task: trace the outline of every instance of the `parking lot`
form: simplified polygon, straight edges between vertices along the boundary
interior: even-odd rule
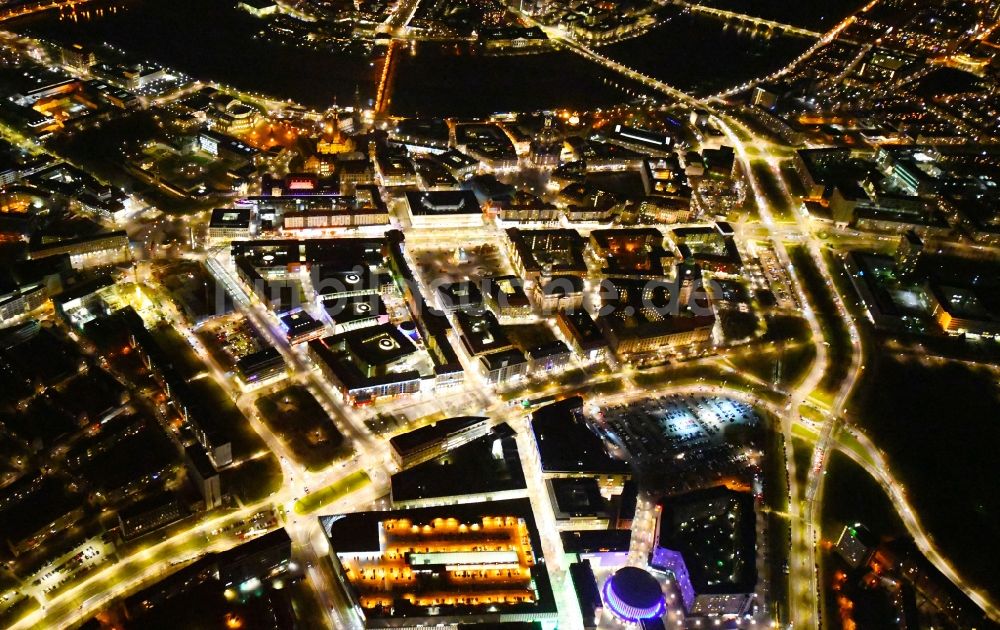
[[[798,307],[797,297],[791,290],[791,283],[786,270],[778,259],[772,247],[765,243],[755,243],[758,263],[756,269],[752,269],[751,274],[758,283],[769,288],[775,296],[779,307],[786,309],[794,309]]]
[[[25,581],[27,593],[37,596],[50,593],[78,575],[108,560],[113,552],[114,548],[111,544],[96,537],[86,540],[71,551],[46,564]]]
[[[730,479],[750,480],[746,470],[751,457],[760,418],[753,408],[743,403],[721,397],[670,395],[603,408],[598,414],[598,423],[609,440],[627,452],[640,468],[675,476],[678,489],[690,488]]]

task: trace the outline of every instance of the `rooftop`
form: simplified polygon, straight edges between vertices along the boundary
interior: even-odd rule
[[[549,296],[562,296],[582,293],[584,287],[584,283],[583,279],[575,275],[557,275],[549,277],[548,281],[541,285],[541,290],[544,295]]]
[[[615,459],[608,454],[603,441],[582,418],[582,398],[572,397],[540,408],[532,413],[531,424],[540,456],[542,470],[546,473],[562,472],[604,474],[629,474],[629,468],[626,462]]]
[[[405,454],[421,450],[429,444],[444,440],[450,436],[484,423],[488,418],[477,416],[464,416],[440,420],[412,431],[394,436],[389,440],[391,446],[398,453]]]
[[[625,529],[613,529],[609,530],[573,530],[560,532],[563,546],[565,552],[582,554],[591,553],[602,553],[629,552],[631,541],[632,531]]]
[[[281,324],[289,338],[292,338],[312,332],[323,328],[324,324],[314,318],[306,311],[295,311],[282,316],[280,320]]]
[[[474,314],[459,310],[456,314],[456,319],[461,335],[462,340],[471,354],[476,355],[510,349],[512,345],[508,337],[494,315],[488,311]]]
[[[251,213],[250,209],[222,208],[213,209],[210,221],[209,226],[213,228],[250,228]]]
[[[755,560],[756,546],[754,499],[751,493],[732,491],[722,486],[663,499],[660,504],[661,512],[657,527],[657,542],[653,552],[653,565],[660,549],[679,551],[683,557],[692,585],[696,593],[740,593],[753,591],[757,577]]]
[[[544,270],[555,273],[565,272],[586,273],[587,267],[583,257],[586,242],[576,230],[566,229],[523,230],[516,228],[508,228],[505,233],[527,272],[540,272]]]
[[[468,622],[499,622],[502,615],[529,615],[537,619],[556,619],[556,606],[541,553],[541,544],[528,499],[509,500],[413,509],[354,513],[318,517],[338,558],[338,568],[349,584],[351,594],[368,620],[378,619],[380,625],[388,623],[433,626],[456,618]],[[504,572],[503,582],[495,579],[491,565]]]
[[[487,370],[492,371],[515,365],[523,364],[527,360],[523,352],[515,348],[511,348],[506,350],[485,354],[479,358]]]
[[[478,285],[474,281],[465,280],[456,282],[442,284],[438,286],[438,292],[441,299],[442,305],[448,311],[460,309],[480,309],[483,303],[483,295]]]
[[[654,228],[633,228],[629,229],[593,230],[590,236],[592,247],[596,255],[601,258],[604,267],[603,272],[607,274],[625,274],[660,275],[664,274],[663,259],[673,256],[663,248],[664,236],[660,231]]]
[[[549,494],[552,499],[553,510],[557,520],[585,517],[600,517],[609,518],[608,506],[600,493],[598,482],[594,477],[586,478],[558,478],[550,479],[546,482],[549,487]]]
[[[371,366],[385,366],[416,352],[416,348],[411,341],[394,326],[390,324],[384,324],[346,332],[339,336],[343,339],[349,352],[358,359]]]
[[[507,424],[501,424],[488,434],[449,451],[441,456],[392,475],[391,482],[391,500],[396,503],[422,499],[479,495],[527,489],[513,432]]]
[[[480,214],[482,210],[474,192],[470,190],[447,190],[445,191],[407,191],[405,195],[411,214],[418,216],[431,216],[473,214]]]

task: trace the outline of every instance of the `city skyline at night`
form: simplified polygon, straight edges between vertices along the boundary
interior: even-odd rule
[[[600,0],[0,0],[0,628],[441,628],[499,630],[992,628],[1000,625],[1000,584],[995,577],[1000,511],[992,470],[1000,413],[1000,6],[998,0]]]

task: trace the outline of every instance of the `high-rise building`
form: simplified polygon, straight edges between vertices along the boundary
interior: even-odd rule
[[[904,277],[911,277],[915,274],[923,253],[923,243],[919,236],[912,230],[908,230],[901,238],[896,250],[895,259],[897,269],[900,275]]]

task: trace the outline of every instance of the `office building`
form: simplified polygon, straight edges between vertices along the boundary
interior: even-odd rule
[[[530,302],[524,288],[524,283],[519,277],[511,275],[504,275],[487,278],[483,280],[485,305],[499,317],[517,318],[530,316],[532,311]]]
[[[544,372],[564,369],[572,364],[572,358],[573,354],[565,343],[558,340],[530,348],[525,352],[529,360],[532,372]]]
[[[298,310],[286,314],[281,317],[279,321],[289,343],[293,345],[320,338],[325,333],[326,328],[324,323],[315,319],[307,312],[303,310]]]
[[[558,328],[569,341],[574,352],[586,361],[601,361],[607,356],[608,348],[608,343],[597,324],[588,312],[581,307],[573,309],[559,311],[556,320]]]
[[[756,598],[755,591],[757,579],[756,554],[756,522],[753,494],[733,491],[722,486],[663,499],[658,507],[659,512],[655,540],[650,557],[650,566],[672,576],[678,588],[686,613],[692,617],[717,616],[742,616],[751,612]]]
[[[587,268],[584,256],[586,241],[576,230],[566,229],[523,230],[515,227],[505,230],[509,256],[519,276],[527,280],[536,280],[542,276],[550,276],[556,274],[567,274],[586,275]]]
[[[361,328],[389,324],[388,312],[382,297],[376,294],[369,295],[342,297],[324,296],[323,306],[335,324],[335,333],[341,333]]]
[[[663,248],[664,239],[663,234],[655,228],[632,228],[628,229],[605,229],[591,231],[589,245],[591,254],[600,262],[602,275],[611,276],[655,278],[665,276],[665,270],[672,262],[673,256]]]
[[[488,311],[473,313],[466,311],[457,311],[455,317],[461,342],[470,356],[475,357],[491,353],[512,350],[514,346],[505,332],[503,327],[492,312]]]
[[[607,134],[608,142],[654,156],[665,156],[672,153],[673,140],[670,136],[662,133],[620,124],[615,124]]]
[[[553,223],[558,221],[560,217],[560,210],[556,205],[542,200],[538,197],[522,191],[517,191],[509,198],[490,203],[489,205],[496,213],[497,218],[501,221],[512,223]]]
[[[408,214],[411,224],[415,227],[475,227],[483,224],[482,208],[474,193],[468,190],[433,190],[431,191],[407,191],[405,197]]]
[[[488,383],[498,386],[504,386],[523,379],[527,376],[530,364],[523,352],[515,348],[485,354],[479,357],[480,367]]]
[[[610,455],[603,440],[583,416],[583,400],[577,396],[553,403],[537,409],[531,414],[531,427],[534,439],[537,461],[544,478],[595,478],[606,494],[619,494],[626,480],[631,479],[631,471],[627,463]]]
[[[184,462],[190,478],[196,487],[204,502],[205,509],[209,510],[221,506],[222,500],[221,478],[202,446],[198,444],[194,444],[184,449]]]
[[[1000,313],[994,312],[973,288],[968,287],[945,285],[931,282],[927,284],[926,294],[930,303],[932,315],[943,332],[952,335],[964,335],[988,337],[1000,337]]]
[[[467,179],[475,174],[479,167],[479,162],[458,150],[451,149],[443,153],[434,156],[455,179],[461,182]]]
[[[27,256],[30,261],[48,257],[68,254],[73,268],[82,269],[131,262],[131,255],[127,234],[123,231],[118,231],[92,236],[80,237],[42,244],[29,249]]]
[[[341,393],[350,402],[356,405],[373,403],[378,399],[419,392],[423,378],[417,370],[408,368],[409,358],[417,351],[412,342],[393,325],[383,324],[349,331],[321,339],[309,340],[309,355],[320,371]]]
[[[445,313],[453,313],[459,310],[477,312],[482,310],[483,302],[483,296],[479,287],[475,282],[468,280],[440,284],[437,289],[439,301]]]
[[[251,225],[251,210],[245,209],[218,208],[213,210],[210,219],[207,234],[210,241],[217,242],[223,242],[238,239],[250,239],[252,234]]]
[[[550,277],[540,279],[534,284],[533,295],[536,303],[543,313],[553,313],[559,311],[575,312],[582,309],[584,290],[584,281],[577,275],[555,275]]]
[[[896,250],[895,257],[896,269],[902,277],[911,278],[915,276],[924,250],[924,246],[923,242],[917,234],[912,230],[907,230],[900,239]]]
[[[597,628],[603,613],[603,600],[590,562],[586,559],[570,564],[569,571],[571,581],[580,610],[585,630],[593,630]]]
[[[852,568],[856,568],[867,562],[878,543],[877,538],[866,527],[859,523],[854,523],[843,528],[834,548],[844,561]]]
[[[228,587],[245,583],[251,580],[263,580],[285,572],[291,560],[291,540],[284,528],[279,528],[273,531],[217,555],[216,559],[219,579],[223,586]]]
[[[394,509],[405,509],[443,505],[505,500],[527,497],[527,488],[513,431],[507,424],[499,424],[487,434],[445,451],[435,457],[392,475],[390,487],[390,498]]]
[[[672,230],[679,257],[682,261],[698,265],[704,269],[718,273],[735,274],[742,270],[743,263],[736,244],[732,227],[727,222],[718,222],[712,226],[703,226],[676,228]]]
[[[119,526],[123,538],[128,540],[156,530],[180,519],[185,514],[178,498],[167,491],[143,499],[118,512]]]
[[[684,286],[684,278],[677,278],[675,282],[635,280],[620,278],[602,280],[601,295],[604,312],[598,318],[597,323],[608,340],[611,349],[623,360],[640,360],[668,354],[685,352],[711,344],[716,320],[710,301],[704,296],[698,296]]]
[[[45,304],[50,296],[44,285],[38,284],[31,284],[17,287],[4,294],[0,294],[0,325],[24,316]]]
[[[557,528],[561,530],[585,530],[590,529],[607,530],[611,521],[610,504],[602,497],[598,480],[590,477],[570,477],[566,478],[556,477],[545,481]]]
[[[394,461],[403,469],[413,466],[437,457],[475,439],[485,436],[490,430],[489,417],[468,416],[444,419],[412,431],[394,436],[389,441],[390,451]]]
[[[273,379],[287,375],[287,367],[283,357],[277,349],[270,347],[252,353],[239,359],[236,364],[236,374],[240,381],[245,385],[259,384]]]

